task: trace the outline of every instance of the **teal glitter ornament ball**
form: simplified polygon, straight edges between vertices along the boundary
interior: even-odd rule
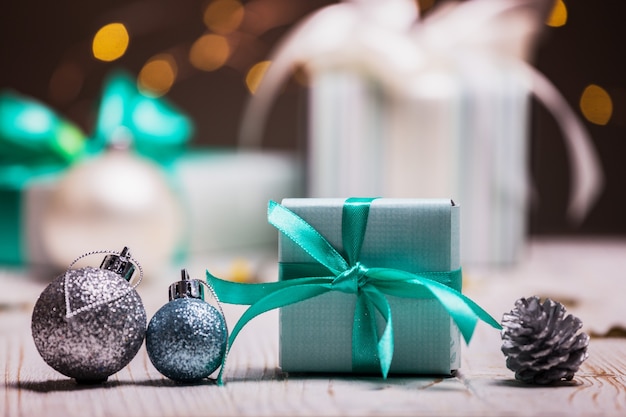
[[[170,301],[158,310],[149,322],[146,334],[146,347],[149,358],[156,369],[165,376],[173,380],[183,382],[197,382],[208,377],[221,365],[226,349],[228,334],[224,317],[218,309],[203,300],[203,291],[200,281],[188,279],[187,271],[183,269],[183,280],[173,284],[170,288]]]

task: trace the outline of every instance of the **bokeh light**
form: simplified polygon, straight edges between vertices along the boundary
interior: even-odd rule
[[[148,61],[141,70],[138,77],[138,87],[143,92],[153,96],[161,96],[167,93],[171,88],[176,80],[177,72],[177,66],[174,58],[169,54],[159,54]]]
[[[230,279],[235,282],[251,282],[254,277],[253,271],[253,267],[247,259],[243,258],[238,258],[233,261],[230,270]]]
[[[424,12],[432,8],[434,5],[435,0],[417,0],[418,6],[420,11],[423,12]]]
[[[605,89],[595,84],[591,84],[584,89],[580,99],[580,108],[585,118],[590,122],[599,125],[606,125],[611,118],[613,110],[613,105],[611,97]]]
[[[213,0],[206,8],[203,16],[203,20],[207,28],[218,34],[227,34],[236,30],[240,25],[244,16],[244,8],[240,2],[235,0]]]
[[[563,0],[556,0],[553,7],[549,17],[546,22],[547,25],[551,27],[560,27],[566,25],[568,15],[567,8]]]
[[[259,85],[271,63],[270,61],[261,61],[252,66],[246,75],[245,80],[246,85],[250,93],[254,94],[256,91]]]
[[[121,23],[110,23],[98,30],[93,39],[92,48],[93,54],[95,58],[104,61],[113,61],[123,56],[127,49],[129,44],[129,35],[125,26]]]
[[[213,71],[218,69],[224,65],[230,56],[230,48],[227,40],[223,36],[212,34],[207,34],[202,36],[193,43],[189,53],[189,59],[192,65],[198,69],[205,71]]]
[[[85,76],[84,71],[76,62],[69,61],[63,63],[56,68],[51,77],[49,85],[49,93],[52,100],[56,103],[64,104],[71,102],[77,98],[82,88]]]

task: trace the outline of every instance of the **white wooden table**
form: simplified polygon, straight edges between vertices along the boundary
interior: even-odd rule
[[[144,346],[129,365],[100,385],[81,386],[48,367],[37,354],[30,332],[30,318],[33,304],[46,283],[33,281],[24,271],[0,270],[0,371],[3,379],[0,388],[0,413],[6,416],[305,416],[626,416],[626,337],[602,337],[610,329],[626,328],[626,309],[623,302],[626,291],[626,239],[594,241],[533,241],[520,264],[509,268],[465,268],[465,292],[499,320],[504,312],[509,311],[518,297],[535,295],[549,296],[568,305],[568,311],[582,318],[587,333],[592,334],[588,357],[572,381],[547,387],[529,386],[517,382],[505,365],[499,332],[480,322],[470,346],[464,346],[462,368],[454,377],[393,377],[386,380],[370,377],[285,375],[278,368],[277,312],[271,312],[255,319],[243,330],[232,349],[225,374],[226,386],[219,387],[209,380],[197,385],[180,385],[162,377],[149,362]],[[149,317],[166,301],[166,283],[146,284],[138,287]],[[231,329],[244,307],[225,306],[225,313]],[[194,267],[210,267],[211,260],[194,262]]]

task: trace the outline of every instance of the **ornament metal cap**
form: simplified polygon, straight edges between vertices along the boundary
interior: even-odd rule
[[[135,271],[135,266],[131,260],[131,256],[128,247],[124,247],[120,254],[108,254],[103,260],[100,266],[101,269],[109,270],[119,275],[125,279],[125,280],[130,281]]]
[[[169,300],[171,301],[180,298],[194,298],[204,300],[204,289],[202,285],[202,282],[196,279],[190,279],[187,270],[183,268],[181,271],[181,280],[170,285],[169,290]]]

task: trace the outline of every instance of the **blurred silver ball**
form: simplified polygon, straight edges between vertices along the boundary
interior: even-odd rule
[[[143,260],[145,276],[150,277],[156,275],[172,260],[181,243],[185,224],[181,205],[162,168],[151,161],[125,149],[111,149],[99,155],[73,165],[60,179],[49,195],[39,228],[42,250],[49,259],[49,263],[62,272],[74,258],[76,253],[82,253],[85,247],[117,247],[128,246],[133,248],[133,255]]]
[[[65,274],[61,274],[46,287],[36,302],[33,312],[31,325],[32,335],[37,349],[46,363],[59,372],[80,382],[89,383],[101,382],[127,365],[136,355],[144,340],[147,319],[143,304],[138,294],[125,279],[111,271],[98,268],[88,267],[67,271],[68,293],[71,312],[78,313],[67,318],[65,292]],[[113,301],[101,303],[113,297]],[[101,304],[88,307],[100,301]]]
[[[224,318],[217,309],[201,299],[189,298],[180,298],[169,302],[159,309],[150,321],[146,336],[146,348],[150,359],[157,370],[170,379],[185,382],[194,382],[210,376],[221,364],[225,352],[228,335]]]

